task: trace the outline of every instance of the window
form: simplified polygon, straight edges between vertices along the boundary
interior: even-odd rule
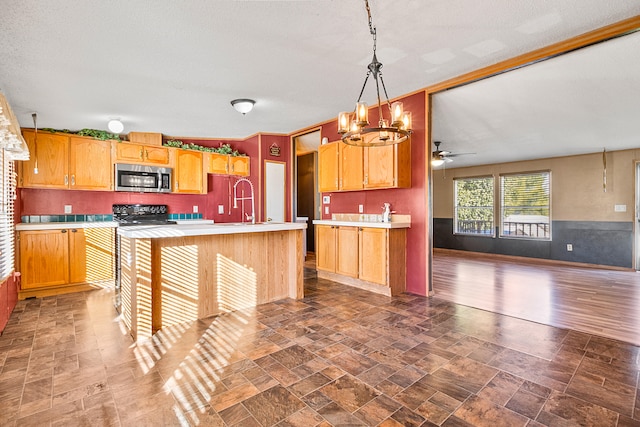
[[[14,171],[14,162],[4,149],[0,149],[0,282],[4,281],[14,270],[14,203],[15,197],[16,179]]]
[[[490,177],[482,177],[454,179],[454,196],[455,200],[454,225],[454,233],[470,235],[494,236],[494,179],[491,175]]]
[[[533,239],[550,239],[551,235],[550,224],[550,171],[501,175],[501,217],[500,236]]]

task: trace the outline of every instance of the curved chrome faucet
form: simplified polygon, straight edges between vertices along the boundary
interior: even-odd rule
[[[240,178],[234,185],[234,200],[233,207],[236,208],[238,207],[237,202],[241,200],[242,206],[242,220],[244,223],[244,218],[246,214],[247,220],[251,220],[252,224],[255,224],[256,219],[255,218],[254,195],[254,188],[252,183],[249,179],[245,178]],[[245,182],[249,183],[250,189],[250,197],[237,197],[237,187],[240,182]],[[244,200],[251,200],[251,214],[250,216],[244,212]]]

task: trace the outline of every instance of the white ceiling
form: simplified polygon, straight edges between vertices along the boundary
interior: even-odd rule
[[[448,168],[600,152],[604,149],[610,151],[640,147],[640,48],[640,32],[636,32],[477,82],[437,94],[433,98],[432,141],[441,141],[440,149],[456,153],[476,153],[456,157],[444,167]]]
[[[72,0],[2,0],[0,7],[0,87],[11,104],[22,126],[32,127],[31,112],[37,112],[39,127],[105,129],[109,118],[121,118],[127,131],[153,131],[175,136],[242,138],[258,132],[289,133],[332,118],[340,111],[351,109],[361,88],[371,56],[372,43],[363,0],[192,0],[188,1]],[[527,1],[501,0],[369,0],[374,23],[378,30],[378,55],[391,98],[639,14],[640,6],[638,0],[549,0]],[[228,104],[235,98],[255,98],[255,110],[243,117]],[[451,148],[461,137],[442,133],[443,149]],[[375,96],[370,83],[364,97],[371,102]]]

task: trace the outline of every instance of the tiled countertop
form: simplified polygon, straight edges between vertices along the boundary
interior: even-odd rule
[[[412,223],[408,222],[389,222],[385,223],[379,222],[353,221],[325,220],[314,220],[312,224],[318,225],[341,226],[363,227],[376,228],[392,229],[401,228],[410,228]]]
[[[15,228],[17,231],[34,230],[43,230],[66,229],[70,229],[77,228],[75,229],[94,228],[116,228],[119,224],[114,221],[97,221],[95,222],[55,222],[33,223],[20,223],[16,224]]]

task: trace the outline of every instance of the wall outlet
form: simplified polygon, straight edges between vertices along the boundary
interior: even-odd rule
[[[325,206],[325,214],[328,215],[329,213],[329,207],[327,206]]]
[[[224,214],[224,205],[218,205],[218,214]]]
[[[69,214],[72,213],[72,205],[64,205],[64,212],[65,214]]]
[[[363,213],[364,212],[363,207],[362,203],[361,205],[360,203],[358,207],[358,212],[361,213]]]
[[[627,210],[627,206],[625,205],[620,205],[616,204],[615,206],[614,204],[614,211],[617,212],[626,212]]]
[[[571,252],[572,250],[573,252],[573,245],[569,243],[569,244],[566,245],[567,249],[567,251]]]
[[[193,208],[193,213],[198,213],[198,209],[199,209],[197,205],[194,205]]]

